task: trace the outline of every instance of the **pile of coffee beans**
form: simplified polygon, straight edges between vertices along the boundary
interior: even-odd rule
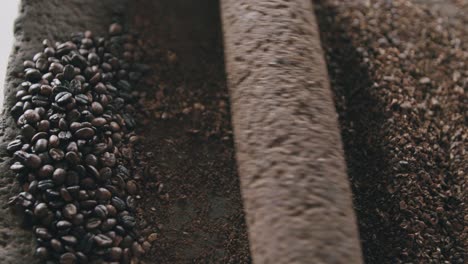
[[[24,82],[20,84],[16,96],[17,101],[10,111],[22,133],[6,147],[13,157],[11,168],[22,187],[22,192],[11,199],[10,204],[23,213],[25,221],[32,227],[37,241],[36,256],[47,263],[134,263],[144,252],[141,244],[142,240],[134,228],[136,224],[134,215],[136,190],[132,187],[131,158],[123,153],[139,141],[133,130],[136,124],[133,104],[135,95],[131,89],[147,70],[147,66],[137,63],[140,56],[134,35],[124,34],[121,24],[110,25],[108,38],[97,38],[89,31],[72,35],[70,41],[53,43],[47,40],[43,41],[44,50],[34,55],[33,59],[24,62]]]

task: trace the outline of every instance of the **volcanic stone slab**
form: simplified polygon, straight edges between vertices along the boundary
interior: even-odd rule
[[[351,192],[346,172],[341,140],[326,69],[311,1],[306,0],[292,1],[281,0],[239,1],[223,0],[221,5],[225,38],[225,51],[231,98],[238,163],[250,237],[252,256],[255,263],[361,263],[362,259],[355,217],[352,205]]]
[[[0,170],[2,174],[0,178],[0,257],[1,263],[35,263],[33,252],[35,247],[33,237],[31,232],[20,227],[21,219],[13,214],[7,204],[9,197],[18,192],[19,187],[9,169],[10,159],[6,149],[7,143],[19,133],[15,123],[8,110],[14,105],[16,88],[23,80],[17,76],[23,69],[23,61],[30,58],[42,48],[42,39],[48,39],[52,41],[58,41],[66,39],[74,32],[90,30],[99,35],[105,34],[109,25],[125,9],[125,0],[109,0],[93,1],[89,0],[49,1],[41,1],[23,0],[20,7],[20,13],[15,24],[15,41],[14,48],[10,57],[7,71],[6,82],[3,90],[5,97],[1,115],[0,132]]]

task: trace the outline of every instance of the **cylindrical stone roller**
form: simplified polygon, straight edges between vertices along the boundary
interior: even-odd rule
[[[310,0],[221,0],[221,7],[225,39],[225,53],[229,86],[231,98],[237,157],[252,253],[254,263],[362,263],[362,258],[350,186],[347,176],[341,139],[317,26]]]

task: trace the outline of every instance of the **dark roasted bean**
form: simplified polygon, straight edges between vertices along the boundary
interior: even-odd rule
[[[30,123],[35,123],[39,121],[40,120],[40,116],[39,115],[35,110],[29,109],[30,110],[26,110],[23,115],[26,121]]]
[[[31,68],[30,68],[26,70],[25,76],[28,81],[34,82],[39,81],[42,77],[42,75],[39,70]]]
[[[66,65],[63,70],[63,76],[65,79],[66,80],[72,80],[74,78],[75,72],[74,67],[71,65]]]
[[[94,236],[94,240],[98,246],[103,247],[110,247],[112,244],[112,239],[105,235],[101,234]]]
[[[86,127],[84,128],[82,128],[76,131],[74,135],[77,139],[88,139],[92,138],[95,134],[94,130],[92,128]]]
[[[100,226],[101,224],[101,220],[98,218],[90,218],[86,223],[86,228],[89,230],[93,230]]]
[[[61,149],[53,148],[51,150],[50,148],[49,154],[53,160],[58,161],[62,160],[65,156],[64,152]]]
[[[60,264],[73,264],[77,263],[77,260],[76,255],[70,252],[63,254],[60,257]]]
[[[59,92],[55,97],[55,101],[59,104],[64,104],[68,102],[72,97],[72,94],[68,92]]]
[[[39,203],[39,204],[35,206],[34,211],[34,215],[40,218],[45,217],[49,212],[47,205],[44,203]]]
[[[73,219],[76,215],[78,211],[76,206],[73,204],[67,204],[63,209],[62,214],[68,219]]]

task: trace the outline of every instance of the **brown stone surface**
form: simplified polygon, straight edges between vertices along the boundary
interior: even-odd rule
[[[42,48],[42,39],[47,38],[53,41],[59,41],[67,38],[71,33],[88,29],[92,30],[96,33],[101,35],[105,33],[114,16],[124,9],[124,0],[106,0],[94,1],[88,0],[44,1],[22,0],[19,16],[15,24],[15,43],[10,59],[3,91],[5,95],[4,105],[0,123],[0,169],[1,173],[0,179],[0,263],[5,264],[13,263],[17,264],[26,263],[34,263],[35,259],[32,255],[34,248],[34,242],[31,231],[20,228],[20,219],[11,212],[7,204],[8,199],[19,190],[13,174],[9,171],[10,159],[5,146],[18,132],[14,121],[9,114],[9,110],[14,103],[16,88],[21,81],[17,74],[23,71],[22,63],[26,58],[30,58]]]
[[[357,229],[351,199],[351,193],[346,173],[341,140],[318,32],[310,1],[263,0],[259,1],[225,1],[221,5],[225,38],[225,48],[228,78],[230,89],[238,164],[250,238],[253,263],[358,263],[362,261]]]

